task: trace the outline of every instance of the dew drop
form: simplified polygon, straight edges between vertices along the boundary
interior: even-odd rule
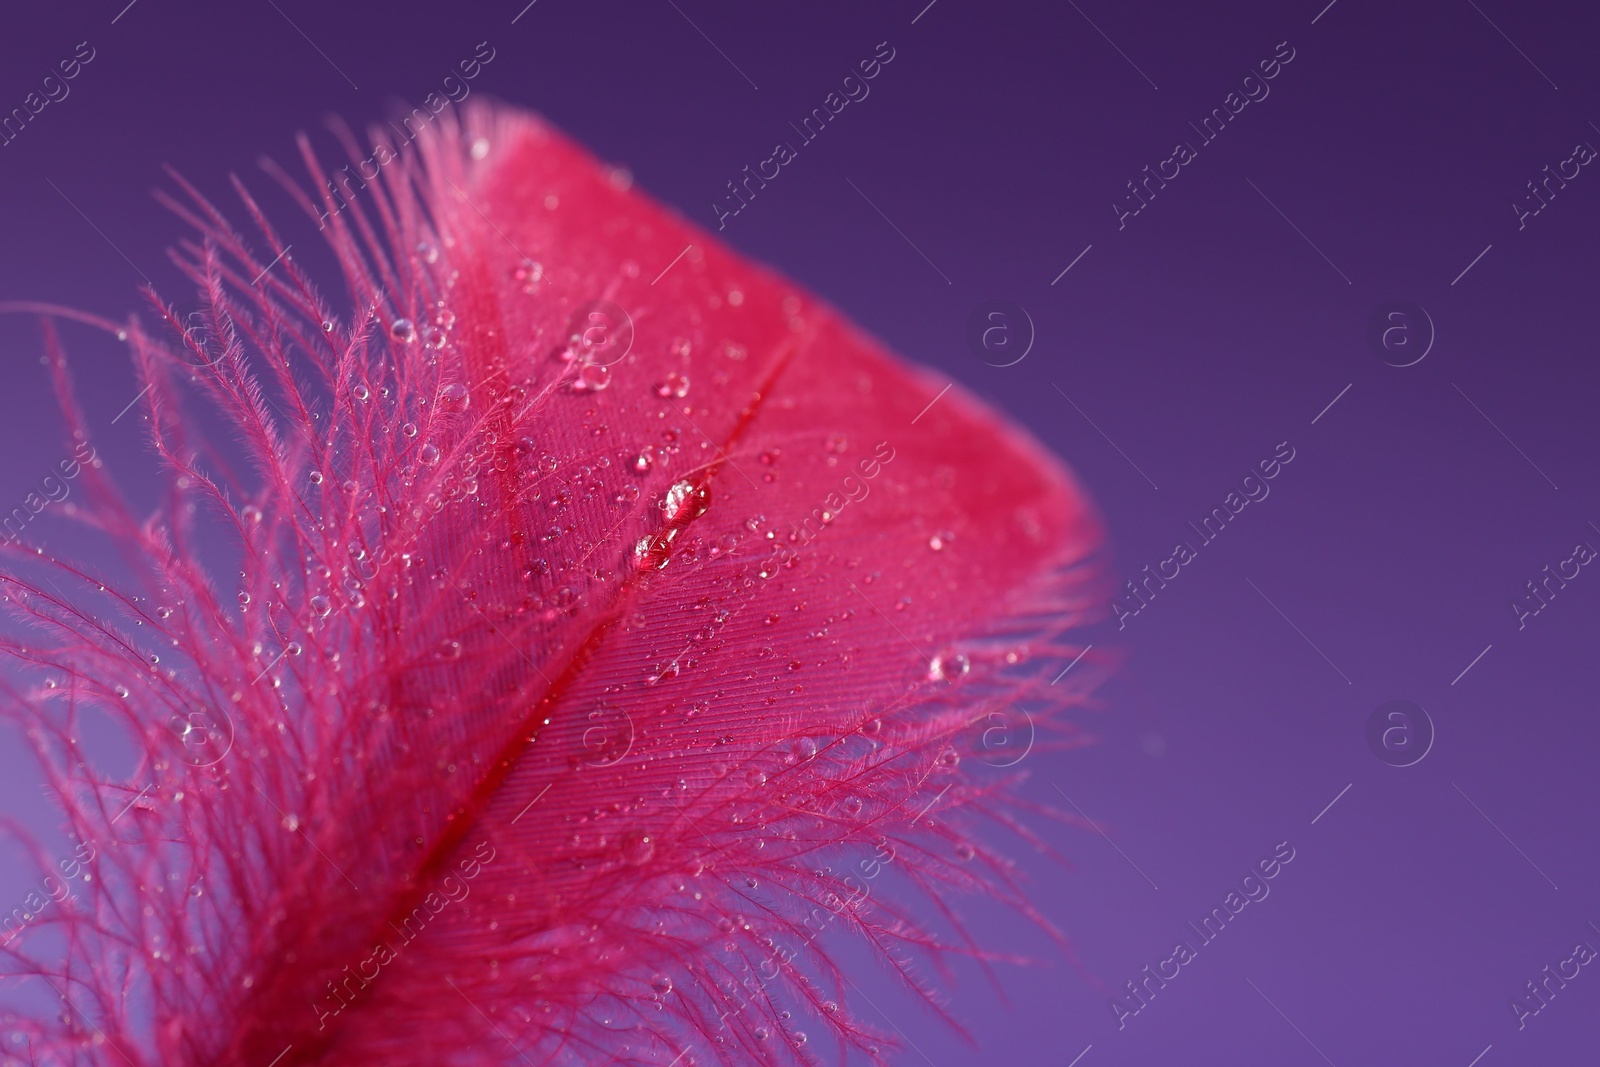
[[[648,452],[642,452],[636,456],[632,462],[632,466],[635,471],[639,473],[644,473],[649,471],[654,465],[654,458],[652,454]]]
[[[320,324],[325,333],[331,333],[334,328],[334,323],[330,321],[325,320]]]
[[[954,851],[957,858],[963,861],[969,861],[975,857],[976,853],[975,847],[965,841],[957,844]]]
[[[452,639],[446,639],[441,646],[441,656],[448,660],[456,660],[461,658],[462,652],[462,647],[459,641]]]
[[[446,385],[441,389],[439,401],[441,409],[446,412],[458,414],[467,410],[470,404],[470,395],[466,386],[458,382],[453,382]]]
[[[966,656],[958,653],[947,655],[936,655],[930,662],[928,673],[929,681],[953,681],[967,674],[970,669],[970,662]]]
[[[370,396],[370,390],[363,384],[354,387],[352,393],[358,401],[366,401]]]
[[[539,282],[544,279],[544,271],[541,263],[531,259],[523,259],[512,271],[512,279],[521,286],[523,293],[533,293]]]
[[[408,421],[401,426],[401,433],[407,437],[416,437],[418,430],[414,423]]]
[[[688,394],[690,386],[689,378],[680,372],[674,371],[668,374],[665,379],[655,385],[654,390],[659,397],[666,398],[683,398]]]
[[[676,524],[686,522],[703,515],[709,506],[710,491],[704,486],[686,480],[675,483],[668,491],[663,500],[661,507],[666,516],[668,522]]]
[[[393,321],[390,327],[390,335],[394,340],[403,344],[410,344],[415,340],[417,335],[415,325],[410,319],[400,318]]]
[[[426,465],[434,465],[439,461],[440,455],[440,450],[431,441],[423,445],[419,451],[418,456],[419,461]]]
[[[657,995],[664,996],[672,992],[674,985],[671,978],[665,974],[657,973],[650,978],[649,983],[650,987]]]
[[[954,534],[948,531],[939,531],[930,536],[928,543],[929,548],[934,551],[941,551],[951,543],[954,538]]]
[[[314,613],[320,617],[325,617],[329,615],[331,611],[331,601],[327,596],[319,594],[310,598],[309,602],[309,606]]]
[[[487,138],[478,137],[471,144],[470,151],[471,157],[475,160],[482,160],[486,157],[490,149],[490,143]]]
[[[429,242],[424,241],[417,243],[416,250],[417,255],[426,263],[431,265],[437,262],[439,258],[439,252],[437,248]]]
[[[677,677],[680,672],[680,664],[675,660],[660,664],[648,674],[645,680],[647,685],[656,685],[663,681],[668,681]]]
[[[571,384],[571,389],[576,392],[601,392],[609,386],[611,378],[610,367],[600,364],[586,362],[580,367]]]
[[[653,857],[655,849],[654,839],[647,833],[640,831],[628,831],[622,835],[620,843],[620,852],[622,860],[629,865],[638,866],[644,864]]]
[[[313,485],[319,485],[323,483],[324,477],[320,471],[313,470],[309,473],[308,478]]]

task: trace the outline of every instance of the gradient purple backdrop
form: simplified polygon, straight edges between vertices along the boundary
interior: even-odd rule
[[[421,102],[481,40],[496,51],[472,89],[538,110],[700,225],[716,227],[712,205],[882,40],[896,49],[893,64],[722,231],[726,241],[811,286],[902,353],[940,370],[1024,423],[1075,467],[1106,514],[1123,578],[1155,563],[1282,441],[1295,459],[1121,631],[1110,617],[1089,639],[1126,660],[1091,717],[1097,745],[1028,757],[1028,796],[1102,820],[1107,834],[1044,825],[1072,868],[1018,850],[1040,908],[1075,940],[1076,966],[1013,920],[968,908],[987,944],[1038,960],[998,969],[998,988],[960,967],[951,1003],[971,1046],[883,980],[866,988],[908,1042],[904,1063],[967,1064],[1567,1064],[1600,1057],[1600,967],[1586,967],[1519,1030],[1510,1000],[1583,941],[1600,947],[1600,730],[1594,720],[1600,580],[1585,568],[1521,629],[1511,603],[1583,541],[1600,547],[1596,348],[1600,175],[1587,165],[1521,226],[1513,205],[1582,143],[1600,146],[1600,11],[1591,5],[1452,0],[1422,3],[980,4],[965,0],[744,5],[698,0],[318,4],[281,0],[218,5],[112,0],[51,11],[8,5],[0,38],[0,114],[8,113],[84,40],[96,57],[0,154],[0,299],[50,300],[121,318],[146,275],[171,299],[189,295],[162,252],[184,229],[149,197],[169,162],[232,211],[225,175],[237,171],[285,219],[291,213],[255,160],[293,161],[293,134],[337,113],[359,128]],[[31,320],[0,317],[0,511],[10,510],[64,452]],[[114,341],[70,327],[67,334],[102,455],[149,500],[149,463],[130,368]],[[1271,885],[1119,1030],[1110,998],[1169,953],[1255,862],[1285,840],[1296,852]],[[1437,738],[1421,763],[1393,768],[1368,748],[1368,716],[1395,697],[1426,708]],[[968,317],[990,299],[1026,308],[1037,338],[1021,363],[997,369],[968,348]],[[1391,367],[1367,341],[1369,317],[1395,298],[1425,307],[1437,338],[1420,363]],[[1210,145],[1191,130],[1283,42],[1295,55]],[[52,818],[14,742],[0,759],[4,810],[45,826]],[[1197,157],[1120,227],[1113,205],[1182,138]],[[28,872],[0,872],[1,905],[28,892]],[[299,227],[295,254],[315,262],[310,227]]]

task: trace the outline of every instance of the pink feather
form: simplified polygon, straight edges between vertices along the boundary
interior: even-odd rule
[[[892,1045],[859,1012],[855,981],[826,947],[850,932],[936,1004],[923,964],[964,944],[949,894],[980,889],[1034,914],[971,819],[1005,815],[1004,778],[959,759],[991,712],[1071,702],[1048,682],[1081,649],[1070,636],[1090,611],[1100,527],[1064,467],[957,389],[907,368],[806,292],[730,253],[527,114],[481,105],[442,119],[366,184],[330,180],[302,142],[321,200],[300,202],[325,231],[349,292],[335,311],[240,185],[264,248],[255,248],[191,188],[177,209],[201,234],[177,258],[202,292],[204,315],[123,327],[143,386],[141,410],[171,479],[155,517],[136,518],[96,457],[80,473],[89,503],[74,510],[124,553],[122,581],[13,545],[0,579],[11,616],[9,714],[29,732],[76,839],[91,844],[75,892],[5,943],[6,968],[47,1006],[11,1015],[6,1053],[26,1063],[238,1067],[355,1064],[784,1064],[884,1058]],[[108,778],[74,744],[89,711],[115,716],[142,758],[132,779]],[[76,446],[89,440],[52,327],[46,349]],[[208,444],[188,409],[196,396],[222,416],[238,441]]]

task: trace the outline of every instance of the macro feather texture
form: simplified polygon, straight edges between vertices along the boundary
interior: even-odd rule
[[[982,890],[1036,916],[976,824],[987,816],[1007,826],[1006,776],[969,759],[974,731],[999,709],[1059,709],[1082,695],[1048,683],[1082,649],[1071,636],[1090,611],[1101,530],[1065,468],[974,401],[891,358],[829,308],[647,200],[534,117],[486,104],[441,118],[402,154],[375,135],[371,177],[333,179],[301,143],[320,198],[297,197],[336,255],[346,293],[324,298],[241,185],[257,236],[247,239],[190,187],[173,206],[199,234],[176,257],[202,293],[203,313],[186,318],[151,296],[160,324],[118,323],[145,391],[139,405],[170,486],[154,517],[136,516],[97,457],[82,465],[88,503],[70,510],[122,552],[120,579],[14,544],[4,554],[8,712],[33,741],[74,838],[91,846],[76,893],[6,942],[7,971],[46,991],[38,1011],[12,1014],[3,1054],[20,1063],[109,1065],[778,1064],[884,1060],[892,1049],[830,945],[850,934],[937,1005],[926,964],[967,951],[952,892]],[[141,756],[132,778],[100,774],[75,745],[86,716],[118,720]],[[47,355],[76,448],[91,448],[54,329],[46,325]],[[219,412],[237,439],[209,442],[195,410]]]

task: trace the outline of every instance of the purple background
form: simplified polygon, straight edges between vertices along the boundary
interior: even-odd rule
[[[885,39],[894,62],[722,234],[814,288],[888,342],[1006,409],[1073,464],[1105,512],[1123,572],[1154,563],[1282,440],[1296,459],[1122,631],[1106,623],[1089,639],[1126,659],[1092,718],[1097,746],[1028,757],[1030,798],[1060,806],[1059,787],[1110,835],[1046,826],[1073,868],[1021,853],[1039,906],[1075,940],[1079,970],[1016,923],[970,908],[988,944],[1038,955],[1038,966],[1000,968],[998,988],[960,967],[951,1007],[975,1041],[970,1047],[883,981],[871,995],[913,1045],[903,1063],[1226,1064],[1569,1064],[1600,1053],[1600,967],[1588,967],[1519,1033],[1508,1001],[1581,939],[1600,948],[1600,798],[1594,704],[1600,577],[1583,572],[1520,631],[1510,601],[1584,539],[1599,547],[1594,411],[1600,179],[1588,166],[1522,231],[1510,205],[1582,140],[1600,147],[1600,12],[1591,5],[1474,0],[1168,4],[772,3],[538,1],[512,24],[524,0],[439,6],[287,0],[196,4],[111,1],[5,14],[0,40],[0,112],[9,111],[85,38],[98,55],[0,156],[0,299],[53,300],[120,318],[145,273],[171,298],[188,296],[162,252],[184,230],[149,198],[169,162],[234,211],[224,175],[238,171],[283,219],[286,203],[254,165],[261,152],[292,162],[292,135],[334,112],[361,126],[418,102],[484,39],[497,53],[472,88],[538,110],[702,225],[716,225],[710,204]],[[0,501],[8,511],[62,453],[31,321],[0,317]],[[1286,839],[1297,852],[1270,889],[1119,1032],[1108,1004],[1112,992],[1162,958],[1256,861]],[[137,392],[120,346],[77,328],[68,333],[102,452],[149,499],[139,420],[111,421]],[[1146,164],[1153,166],[1283,40],[1296,58],[1121,231],[1110,206]],[[1430,713],[1438,740],[1415,767],[1387,767],[1366,746],[1366,718],[1391,697],[1416,701]],[[1373,309],[1395,297],[1422,304],[1438,331],[1427,358],[1405,369],[1383,363],[1364,337]],[[1020,303],[1038,332],[1027,359],[991,368],[967,348],[967,317],[990,298]],[[14,748],[4,756],[4,808],[46,825],[51,817]],[[32,878],[7,871],[0,890],[20,900]]]

